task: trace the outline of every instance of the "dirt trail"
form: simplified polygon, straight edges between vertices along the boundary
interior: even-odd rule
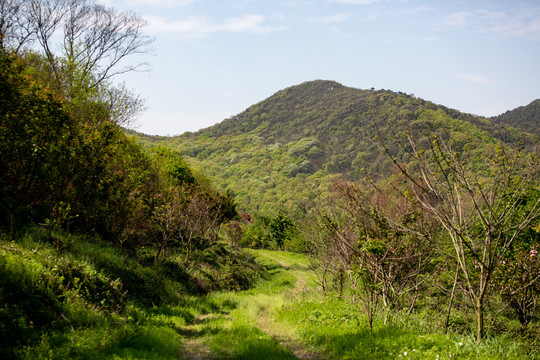
[[[277,323],[273,319],[272,313],[275,309],[275,305],[269,299],[268,303],[259,304],[259,309],[256,320],[258,328],[274,339],[282,346],[291,351],[297,359],[304,360],[316,360],[325,359],[321,355],[311,351],[303,344],[296,339],[293,331],[289,329],[284,329]],[[222,316],[229,316],[224,314],[213,313],[201,315],[189,324],[182,327],[181,333],[184,338],[182,346],[182,358],[186,360],[211,360],[216,359],[203,339],[203,335],[204,327],[206,323]],[[307,283],[306,272],[309,270],[307,265],[297,263],[293,264],[287,262],[277,257],[265,253],[265,256],[277,262],[290,273],[296,277],[297,281],[295,287],[289,290],[282,295],[285,297],[295,297],[300,296],[307,288]]]
[[[293,334],[286,334],[280,329],[279,325],[274,322],[271,316],[269,306],[261,308],[259,315],[258,322],[260,329],[272,337],[282,345],[291,351],[298,359],[305,360],[316,360],[323,359],[321,355],[310,351],[302,344],[296,340],[292,339]],[[308,270],[307,266],[304,267],[300,266],[301,270],[289,270],[289,272],[295,276],[297,281],[295,287],[288,292],[294,296],[297,296],[306,290],[307,286],[306,279],[302,276],[304,272]],[[285,269],[289,269],[293,265],[275,257],[266,254],[266,256],[278,262]]]
[[[217,316],[214,314],[205,314],[201,315],[189,324],[182,327],[180,332],[184,339],[182,346],[182,359],[187,360],[210,360],[214,359],[209,348],[204,342],[202,338],[203,325],[207,320]]]
[[[292,339],[290,335],[284,334],[273,321],[270,316],[268,307],[266,307],[261,309],[258,320],[258,324],[260,329],[275,339],[278,343],[291,351],[298,359],[305,360],[318,360],[323,358],[319,355],[310,351],[302,344]]]

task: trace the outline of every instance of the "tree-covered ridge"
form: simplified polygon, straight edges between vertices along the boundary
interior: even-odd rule
[[[453,139],[455,146],[473,151],[483,151],[500,139],[513,143],[535,144],[534,135],[497,126],[489,119],[462,113],[404,93],[385,90],[361,90],[348,87],[332,81],[315,80],[285,89],[250,107],[243,112],[209,128],[158,141],[179,151],[195,166],[201,168],[234,196],[243,211],[282,210],[301,216],[316,193],[325,193],[329,179],[338,175],[357,181],[369,175],[377,179],[384,178],[396,170],[378,140],[378,133],[390,135],[401,134],[406,131],[420,133],[428,130]],[[406,151],[394,148],[398,160],[406,163],[412,160]]]
[[[532,101],[529,105],[519,107],[513,110],[508,111],[498,116],[492,118],[493,122],[511,126],[522,131],[530,133],[540,137],[540,99]]]

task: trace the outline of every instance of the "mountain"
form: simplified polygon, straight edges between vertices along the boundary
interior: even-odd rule
[[[306,213],[322,194],[328,192],[328,183],[332,178],[343,177],[353,180],[363,179],[368,174],[376,179],[383,178],[396,171],[378,138],[387,138],[386,143],[402,162],[412,161],[406,152],[400,151],[398,144],[390,139],[406,131],[422,131],[426,129],[444,136],[451,136],[457,149],[466,147],[472,151],[482,151],[502,140],[512,145],[520,144],[531,147],[538,143],[538,134],[511,127],[510,117],[491,119],[463,113],[404,93],[385,90],[362,90],[344,86],[334,81],[316,80],[287,88],[212,127],[155,142],[179,150],[194,167],[202,170],[235,197],[242,212],[269,212],[284,211],[299,217]]]

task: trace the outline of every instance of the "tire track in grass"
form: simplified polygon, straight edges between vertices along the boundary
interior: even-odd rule
[[[215,359],[212,355],[210,348],[205,343],[202,337],[204,328],[204,323],[211,319],[216,317],[216,314],[201,314],[189,324],[182,327],[180,332],[183,337],[182,350],[182,359],[187,360],[211,360]]]
[[[274,321],[273,312],[277,310],[281,304],[299,296],[308,288],[309,270],[307,264],[302,264],[285,253],[264,251],[260,255],[279,263],[282,268],[296,278],[296,283],[294,287],[273,295],[268,295],[263,292],[258,294],[234,293],[227,293],[228,296],[238,297],[238,302],[243,304],[245,308],[252,308],[250,315],[243,313],[231,314],[219,311],[200,315],[188,324],[183,326],[180,332],[183,337],[182,356],[183,360],[210,360],[227,358],[231,360],[235,356],[226,352],[214,354],[210,346],[212,342],[212,335],[205,334],[210,323],[216,320],[225,318],[229,326],[235,322],[234,316],[248,316],[254,322],[253,329],[260,330],[272,339],[279,348],[286,349],[290,355],[302,360],[318,360],[324,358],[319,354],[311,351],[297,339],[293,329],[285,327]],[[219,331],[226,331],[227,324],[222,324]]]
[[[322,358],[319,354],[311,352],[301,343],[292,339],[291,335],[284,333],[278,329],[275,323],[271,318],[269,308],[267,307],[261,309],[258,320],[258,324],[261,330],[273,338],[282,346],[290,350],[294,354],[297,359],[304,360],[321,360]]]
[[[306,346],[294,338],[294,333],[288,333],[273,320],[271,314],[271,303],[266,306],[262,307],[259,313],[258,323],[261,330],[271,336],[283,346],[293,352],[296,357],[301,360],[322,360],[323,358],[320,354],[309,351]],[[307,290],[307,278],[306,274],[309,270],[308,264],[301,264],[297,263],[293,264],[283,260],[282,258],[270,255],[265,252],[265,256],[277,262],[288,272],[295,276],[296,280],[295,287],[282,296],[290,295],[295,298]],[[295,265],[296,270],[290,270]]]

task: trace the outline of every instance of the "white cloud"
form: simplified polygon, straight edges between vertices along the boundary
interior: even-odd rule
[[[147,16],[150,30],[159,33],[172,33],[188,37],[206,37],[211,34],[217,32],[240,33],[264,34],[274,31],[278,31],[286,29],[285,27],[273,27],[263,25],[266,20],[264,16],[256,14],[249,14],[241,17],[232,17],[225,19],[222,23],[218,23],[208,16],[201,16],[191,17],[185,20],[170,22],[160,17],[154,16]]]
[[[483,75],[475,74],[459,74],[458,77],[472,83],[478,84],[485,85],[492,83],[491,79]]]
[[[442,25],[447,28],[462,28],[472,32],[490,34],[498,38],[521,37],[529,38],[540,41],[540,7],[536,6],[529,6],[527,7],[517,7],[498,11],[479,9],[472,11],[461,11],[450,14],[445,17]]]
[[[479,11],[479,16],[485,21],[485,25],[479,29],[480,31],[495,34],[501,37],[525,37],[532,38],[536,40],[540,40],[540,8],[525,8],[515,9],[505,13],[499,12],[495,12]]]
[[[450,27],[462,27],[468,24],[469,22],[469,18],[470,20],[474,13],[463,11],[459,12],[457,12],[449,15],[445,17],[444,21],[444,25]]]
[[[334,3],[350,4],[357,5],[367,5],[380,2],[382,0],[328,0],[329,2]]]
[[[309,23],[310,22],[317,23],[338,23],[346,21],[346,19],[350,16],[347,14],[343,13],[339,13],[331,16],[319,17],[314,17],[308,18]]]
[[[199,0],[122,0],[123,6],[130,6],[141,7],[145,6],[157,8],[175,8],[187,6],[193,4]],[[101,3],[108,6],[112,5],[113,0],[97,0]]]

